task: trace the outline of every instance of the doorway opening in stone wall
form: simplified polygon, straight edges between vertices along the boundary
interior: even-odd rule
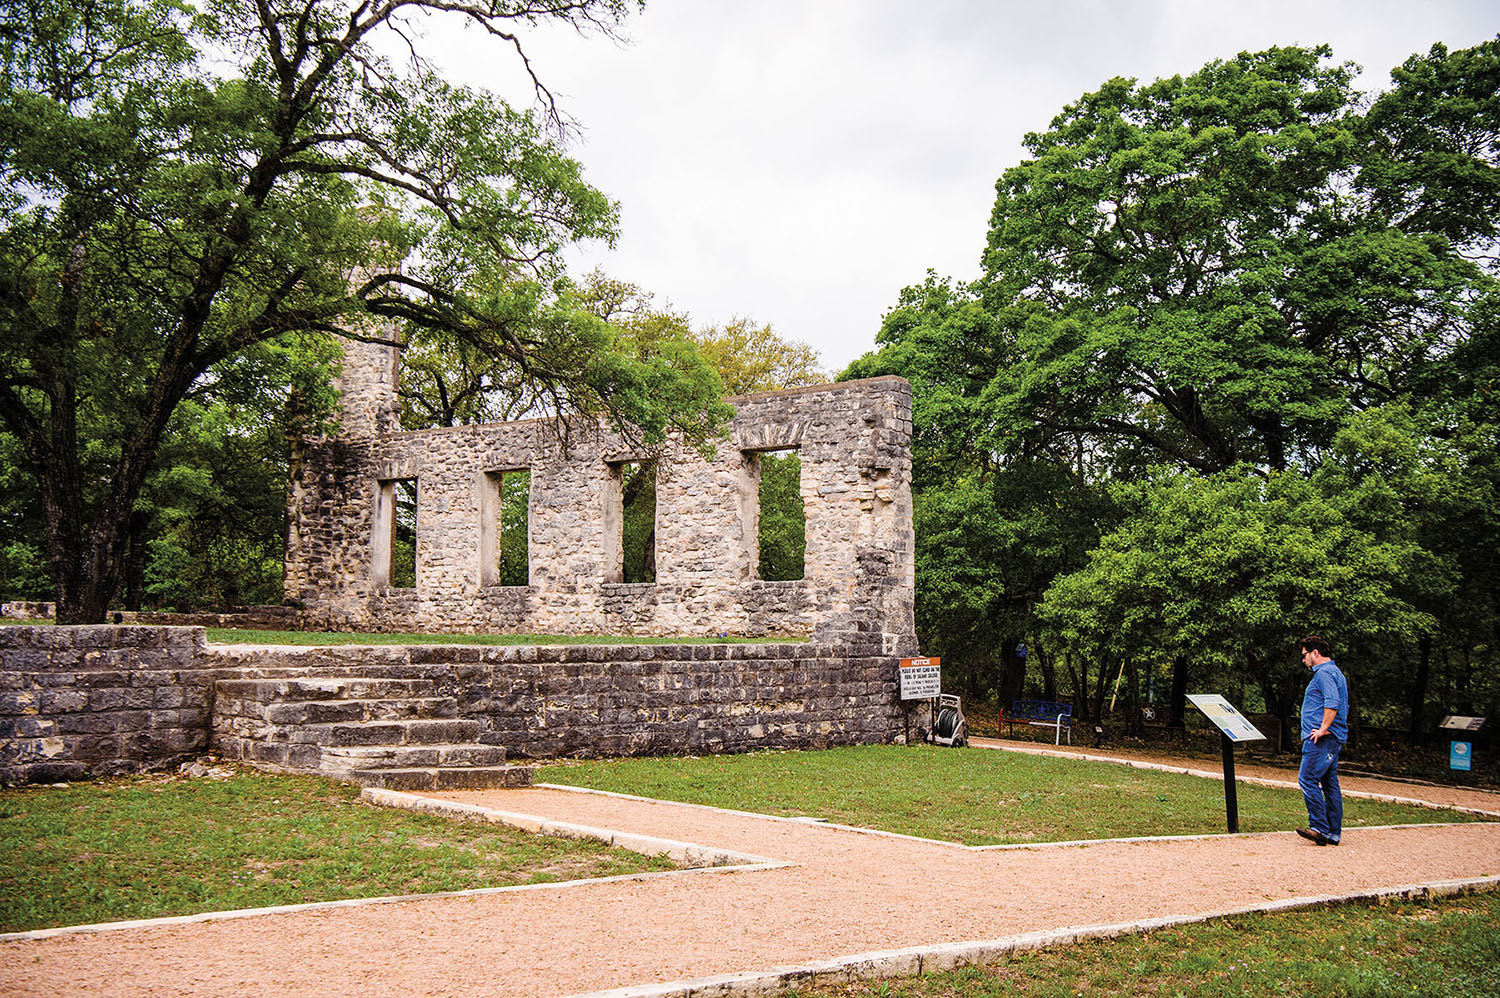
[[[487,586],[528,586],[530,581],[529,518],[531,473],[528,468],[484,472],[481,482],[481,519],[480,542],[481,584]]]
[[[756,455],[758,516],[757,521],[758,578],[769,581],[801,580],[805,573],[806,517],[801,488],[801,462],[797,449],[762,452]]]

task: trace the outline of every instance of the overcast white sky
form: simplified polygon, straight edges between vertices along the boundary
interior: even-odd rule
[[[1276,45],[1330,43],[1336,59],[1360,63],[1364,89],[1384,89],[1392,67],[1438,40],[1461,49],[1500,32],[1500,6],[1493,0],[1296,0],[1040,0],[651,0],[625,27],[628,45],[551,30],[526,36],[535,67],[584,130],[571,149],[593,183],[621,204],[623,234],[614,250],[594,246],[575,259],[580,274],[598,264],[612,277],[639,283],[704,325],[747,315],[817,349],[831,374],[871,348],[882,316],[929,269],[965,280],[976,276],[997,176],[1021,159],[1024,133],[1044,129],[1061,107],[1114,75],[1147,80],[1193,71],[1209,60]],[[525,96],[492,43],[472,33],[442,40],[438,61],[455,76],[517,98]]]

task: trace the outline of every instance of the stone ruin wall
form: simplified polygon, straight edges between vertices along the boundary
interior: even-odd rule
[[[566,445],[550,419],[404,432],[397,429],[398,352],[391,347],[349,342],[340,385],[344,408],[339,435],[307,442],[298,456],[289,493],[285,596],[303,608],[303,626],[341,630],[806,637],[826,641],[852,634],[880,634],[884,655],[916,655],[913,614],[914,568],[910,474],[910,385],[892,377],[731,398],[737,413],[711,459],[670,443],[657,464],[656,583],[626,583],[620,579],[618,463],[651,458],[602,426],[571,424]],[[805,575],[800,581],[765,581],[757,579],[757,454],[795,448],[800,456],[806,531]],[[481,552],[494,549],[483,532],[499,528],[487,474],[530,471],[528,586],[487,585],[482,577]],[[381,533],[388,531],[390,493],[381,485],[397,479],[417,479],[416,588],[393,588],[379,577]]]
[[[748,751],[767,748],[814,748],[899,741],[911,720],[920,739],[925,711],[908,717],[897,697],[896,663],[880,653],[881,637],[868,633],[834,644],[502,646],[357,646],[311,647],[208,645],[201,626],[0,626],[0,784],[72,780],[170,768],[212,750],[220,680],[356,677],[365,680],[397,678],[429,680],[457,700],[457,718],[481,722],[480,744],[505,746],[512,759]]]

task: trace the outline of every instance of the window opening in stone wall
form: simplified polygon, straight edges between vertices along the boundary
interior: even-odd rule
[[[806,520],[800,481],[801,467],[799,453],[795,450],[758,453],[757,462],[759,466],[757,536],[759,578],[771,581],[801,580],[805,572]]]
[[[529,508],[531,475],[529,469],[484,472],[481,480],[480,525],[480,548],[481,584],[485,586],[529,586]]]
[[[529,584],[529,504],[531,476],[528,469],[504,473],[501,477],[500,490],[500,523],[499,584],[505,586],[525,586]]]
[[[624,462],[619,467],[622,509],[622,526],[621,547],[623,558],[621,581],[628,583],[654,583],[656,579],[656,466],[654,462]]]
[[[393,505],[389,584],[391,588],[415,588],[417,584],[416,569],[416,550],[418,503],[418,479],[402,479],[391,481]]]

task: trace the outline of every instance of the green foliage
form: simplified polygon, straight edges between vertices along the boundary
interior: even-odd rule
[[[1001,413],[994,441],[1009,450],[1033,433],[1082,431],[1098,439],[1147,450],[1147,458],[1213,473],[1246,461],[1280,470],[1327,441],[1348,413],[1400,393],[1414,365],[1441,353],[1461,325],[1464,302],[1482,282],[1480,271],[1427,231],[1396,229],[1374,204],[1348,197],[1347,180],[1366,154],[1349,67],[1324,64],[1329,50],[1289,48],[1251,54],[1147,85],[1116,79],[1064,109],[1047,132],[1026,136],[1033,158],[1007,171],[1000,180],[985,259],[983,295],[999,321],[1014,329],[1021,364],[992,386]]]
[[[26,0],[5,9],[0,45],[0,428],[19,444],[20,464],[40,494],[47,558],[63,620],[97,621],[120,586],[123,550],[180,404],[191,396],[206,407],[227,397],[235,371],[281,362],[297,369],[279,379],[245,378],[243,384],[291,409],[289,424],[314,428],[332,411],[324,368],[292,360],[322,355],[332,332],[381,339],[396,326],[421,360],[450,349],[500,372],[524,406],[544,413],[606,416],[653,447],[674,430],[692,444],[709,438],[724,418],[717,379],[697,355],[676,350],[641,359],[580,305],[559,256],[573,241],[614,238],[617,208],[587,182],[549,129],[561,120],[539,83],[542,113],[514,108],[498,95],[449,83],[436,75],[417,49],[402,63],[381,54],[410,41],[399,19],[422,12],[459,17],[518,47],[515,27],[550,20],[605,33],[634,6],[622,0],[453,8],[429,3],[351,8],[326,0],[219,0],[200,12],[168,0]],[[180,537],[156,545],[163,564],[194,548]]]
[[[759,324],[745,317],[738,317],[722,326],[712,326],[699,330],[693,337],[708,361],[721,376],[728,395],[741,395],[823,383],[828,379],[820,367],[817,352],[804,342],[782,340],[769,324]]]
[[[1458,245],[1482,245],[1500,236],[1500,95],[1500,41],[1499,37],[1467,50],[1452,52],[1442,43],[1434,44],[1426,55],[1414,55],[1392,72],[1393,88],[1376,99],[1366,116],[1364,137],[1374,152],[1362,170],[1361,182],[1383,212],[1402,227],[1440,234]]]
[[[620,467],[623,512],[622,547],[623,561],[621,581],[628,583],[650,583],[656,581],[656,499],[657,469],[654,462],[630,462]]]
[[[51,586],[45,558],[45,542],[40,498],[28,477],[20,467],[19,447],[15,439],[0,433],[0,601],[17,600],[45,600],[50,598]]]
[[[1128,512],[1122,524],[1103,536],[1082,569],[1056,579],[1037,611],[1060,645],[1095,658],[1147,655],[1191,661],[1195,684],[1220,687],[1237,673],[1247,673],[1262,685],[1265,702],[1279,708],[1300,679],[1293,642],[1303,633],[1323,633],[1347,657],[1356,686],[1361,678],[1363,655],[1431,625],[1431,619],[1402,599],[1399,592],[1420,556],[1411,541],[1362,530],[1351,515],[1354,492],[1319,489],[1319,482],[1292,470],[1265,478],[1242,468],[1211,476],[1166,471],[1150,481],[1117,486],[1118,503]]]
[[[905,291],[880,328],[878,351],[857,361],[844,376],[898,373],[913,381],[919,632],[928,648],[968,674],[966,688],[1010,695],[1023,684],[1012,646],[1024,637],[1050,690],[1054,663],[1067,655],[1072,698],[1103,697],[1105,669],[1138,683],[1137,670],[1177,661],[1237,691],[1253,680],[1271,707],[1285,713],[1295,670],[1280,666],[1294,632],[1319,627],[1335,637],[1371,714],[1405,710],[1415,731],[1427,702],[1478,709],[1500,697],[1496,465],[1499,295],[1493,251],[1500,158],[1500,39],[1458,53],[1439,45],[1395,71],[1391,88],[1366,107],[1327,48],[1278,48],[1211,63],[1194,73],[1144,84],[1116,78],[1064,108],[1047,130],[1025,137],[1030,157],[1000,176],[980,280],[964,286],[934,276]],[[1085,689],[1090,662],[1101,682]]]
[[[393,588],[414,588],[417,584],[418,481],[414,479],[397,480],[393,485],[394,511],[389,584]]]

